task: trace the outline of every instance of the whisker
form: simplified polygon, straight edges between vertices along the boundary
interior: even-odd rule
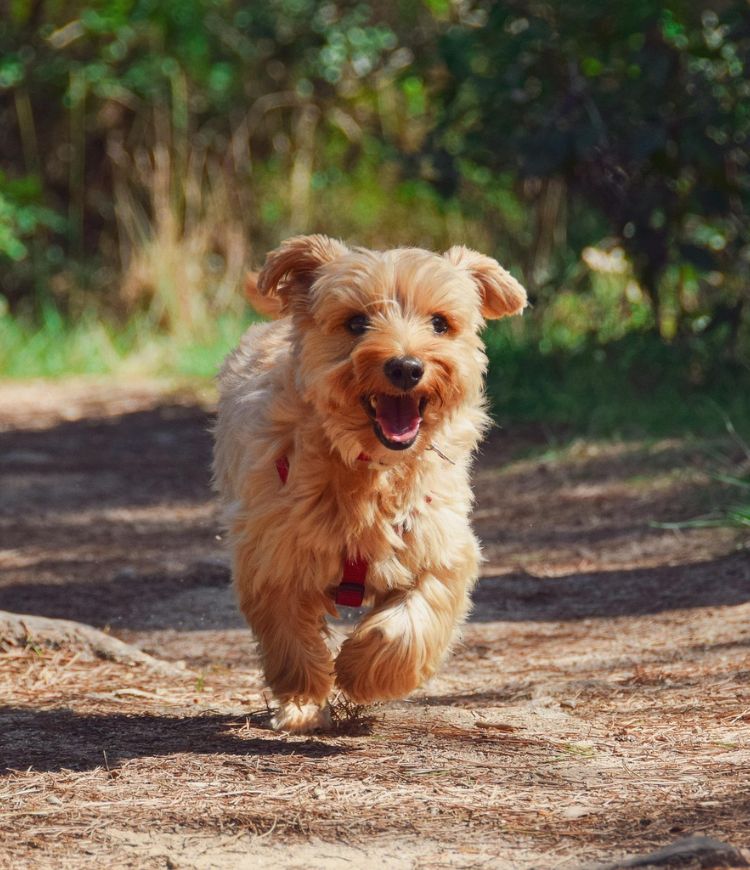
[[[456,464],[454,460],[451,459],[447,456],[432,442],[427,448],[427,450],[431,450],[437,453],[442,459],[446,461],[452,465]]]

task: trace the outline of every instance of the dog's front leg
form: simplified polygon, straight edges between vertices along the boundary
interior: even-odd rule
[[[323,597],[304,596],[291,599],[287,597],[281,598],[275,589],[276,594],[240,595],[240,606],[257,639],[266,680],[279,704],[272,720],[273,727],[281,731],[308,732],[330,726],[330,713],[327,702],[333,683],[333,660],[323,637],[324,617],[327,608]]]
[[[364,619],[342,646],[335,665],[337,686],[355,702],[362,703],[404,697],[420,685],[432,675],[448,651],[457,629],[469,609],[469,593],[476,579],[477,561],[475,547],[469,546],[465,557],[454,569],[422,573],[412,589],[391,594]]]

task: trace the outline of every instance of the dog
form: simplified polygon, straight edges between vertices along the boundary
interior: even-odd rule
[[[447,654],[470,607],[470,593],[478,577],[480,550],[468,520],[473,500],[469,477],[473,453],[489,424],[483,387],[487,360],[479,333],[486,320],[520,313],[528,301],[524,288],[493,259],[459,245],[441,255],[411,247],[378,252],[349,246],[322,235],[292,237],[268,255],[261,271],[249,281],[245,291],[278,320],[251,326],[220,369],[213,477],[222,499],[232,554],[232,570],[239,605],[257,640],[265,678],[278,704],[271,725],[282,731],[307,732],[330,727],[329,698],[337,689],[357,705],[407,696],[433,674]],[[337,615],[337,606],[362,604],[370,608],[334,656],[327,642],[326,614]]]

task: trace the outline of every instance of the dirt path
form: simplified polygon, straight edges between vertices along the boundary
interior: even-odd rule
[[[750,558],[738,533],[721,529],[664,530],[652,524],[704,514],[722,494],[705,475],[725,446],[680,442],[606,444],[578,443],[553,451],[538,431],[495,432],[477,465],[475,525],[485,544],[486,568],[463,644],[439,677],[408,701],[376,708],[327,737],[287,738],[268,731],[263,692],[248,632],[235,610],[208,480],[210,399],[159,385],[80,381],[58,385],[0,385],[0,609],[75,620],[100,628],[162,659],[185,662],[185,672],[170,679],[142,664],[101,659],[71,645],[53,651],[34,639],[0,646],[0,867],[580,867],[654,849],[696,832],[750,848]]]

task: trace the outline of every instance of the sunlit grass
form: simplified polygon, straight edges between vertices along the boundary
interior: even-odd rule
[[[145,315],[135,316],[122,325],[101,318],[91,311],[74,320],[63,318],[55,308],[48,305],[34,322],[4,316],[0,317],[0,378],[20,378],[61,377],[71,375],[129,374],[207,378],[214,376],[224,356],[232,348],[253,318],[250,313],[243,316],[231,314],[220,316],[202,326],[197,335],[190,332],[164,333],[154,328],[151,318]]]

